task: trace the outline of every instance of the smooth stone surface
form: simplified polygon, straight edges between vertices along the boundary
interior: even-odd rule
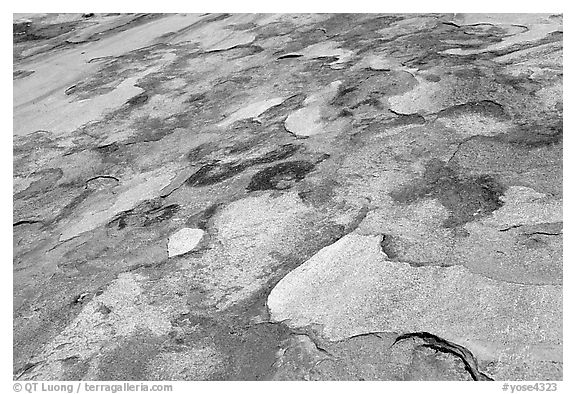
[[[176,43],[190,42],[198,44],[205,52],[213,52],[229,50],[236,47],[250,44],[255,40],[256,34],[250,31],[238,30],[232,29],[236,25],[257,23],[261,16],[257,14],[232,14],[225,18],[202,24],[194,25],[182,30],[171,38],[171,42]],[[213,15],[199,15],[199,20],[213,19]]]
[[[539,363],[558,363],[562,337],[562,291],[560,286],[547,285],[535,286],[520,285],[490,279],[473,273],[461,266],[445,267],[413,267],[404,263],[389,262],[380,250],[380,236],[362,236],[352,233],[323,249],[280,281],[270,294],[267,303],[272,320],[285,323],[294,328],[318,326],[322,335],[331,340],[339,340],[371,332],[394,332],[403,333],[424,331],[469,348],[480,360],[493,363],[492,373],[503,379],[510,377],[515,363],[525,363],[530,368]]]
[[[321,121],[321,107],[316,105],[313,106],[307,107],[298,110],[289,115],[285,122],[285,126],[288,131],[296,135],[303,136],[309,136],[318,134],[323,132],[324,125]]]
[[[327,122],[323,120],[323,110],[329,101],[335,97],[342,82],[340,81],[334,81],[327,86],[314,93],[309,95],[304,101],[305,107],[298,110],[290,114],[285,121],[285,128],[290,132],[296,135],[306,137],[326,132],[329,128]]]
[[[454,252],[456,261],[467,267],[473,272],[495,279],[515,283],[540,285],[547,284],[562,285],[562,234],[561,223],[556,223],[528,226],[523,226],[505,231],[480,223],[468,223],[465,228],[469,235],[457,242]]]
[[[513,186],[507,190],[501,200],[505,203],[503,207],[494,212],[492,216],[486,219],[485,223],[503,230],[512,226],[559,222],[563,222],[562,204],[561,200],[551,198],[530,188],[521,186]]]
[[[248,105],[239,109],[233,113],[226,119],[223,122],[219,123],[219,127],[227,127],[233,124],[234,122],[245,119],[251,119],[256,118],[272,107],[278,106],[284,102],[285,98],[277,97],[278,98],[267,99],[255,102]]]
[[[235,31],[220,29],[217,27],[212,26],[199,30],[193,30],[187,35],[179,37],[174,41],[178,43],[181,42],[190,41],[199,43],[204,50],[208,52],[227,50],[238,46],[250,44],[255,39],[256,35],[252,33],[240,31]]]
[[[395,66],[396,68],[397,64],[387,59],[376,57],[372,58],[368,61],[368,68],[378,71],[387,71],[392,70]]]
[[[184,254],[194,249],[202,239],[204,235],[204,231],[200,229],[184,228],[169,237],[168,246],[168,256],[172,257]]]
[[[60,134],[68,132],[89,121],[95,120],[112,108],[111,98],[117,98],[116,105],[141,92],[140,88],[133,86],[135,80],[130,78],[126,80],[119,92],[113,91],[109,93],[109,97],[95,98],[86,103],[69,103],[64,91],[83,77],[97,71],[99,67],[96,63],[89,63],[90,59],[118,56],[150,44],[161,35],[181,29],[199,20],[198,15],[171,15],[131,29],[101,40],[83,45],[65,52],[29,62],[26,64],[36,72],[26,78],[14,81],[14,98],[13,102],[14,112],[14,135],[24,135],[51,126],[49,131]],[[96,103],[89,103],[95,99]]]
[[[562,21],[545,14],[457,14],[455,21],[463,26],[483,25],[482,24],[497,26],[507,29],[509,33],[502,41],[488,46],[481,49],[467,49],[455,48],[444,51],[446,54],[463,56],[494,51],[506,49],[514,45],[536,42],[544,38],[549,34],[555,32],[562,31]],[[518,30],[523,27],[523,31]]]
[[[85,124],[99,119],[131,98],[145,91],[134,85],[137,79],[129,78],[124,81],[115,89],[109,93],[85,100],[75,101],[65,95],[64,91],[45,100],[42,107],[32,107],[18,112],[18,117],[15,121],[15,134],[22,135],[39,130],[49,130],[59,134],[68,134]]]
[[[364,221],[360,225],[357,231],[362,234],[382,233],[387,237],[384,250],[390,254],[388,258],[395,261],[400,261],[418,265],[453,265],[454,234],[451,230],[442,225],[449,217],[449,211],[435,199],[425,199],[408,207],[399,205],[387,204],[368,213]]]

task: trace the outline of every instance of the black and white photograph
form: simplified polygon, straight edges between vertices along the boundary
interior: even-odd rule
[[[488,382],[456,387],[491,388],[482,392],[558,391],[563,380],[563,306],[572,307],[563,296],[563,221],[563,12],[385,12],[329,12],[197,12],[190,3],[187,12],[66,12],[12,13],[12,270],[5,286],[12,299],[11,377],[5,392],[102,392],[124,381],[121,391],[195,392],[176,390],[171,383],[209,381],[259,381]]]

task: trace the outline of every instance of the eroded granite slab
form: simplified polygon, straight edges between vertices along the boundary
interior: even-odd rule
[[[13,164],[14,379],[31,380],[562,380],[562,269],[563,39],[561,14],[14,14],[14,97]]]

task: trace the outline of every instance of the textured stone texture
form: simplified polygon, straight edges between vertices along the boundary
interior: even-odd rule
[[[563,114],[563,15],[541,14],[448,14],[14,14],[13,31],[13,296],[14,378],[24,380],[329,380],[549,380],[562,378]]]

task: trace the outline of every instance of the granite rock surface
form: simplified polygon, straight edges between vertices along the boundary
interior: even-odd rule
[[[562,14],[14,14],[13,29],[13,287],[14,379],[27,380],[562,380],[562,269],[563,39]]]

